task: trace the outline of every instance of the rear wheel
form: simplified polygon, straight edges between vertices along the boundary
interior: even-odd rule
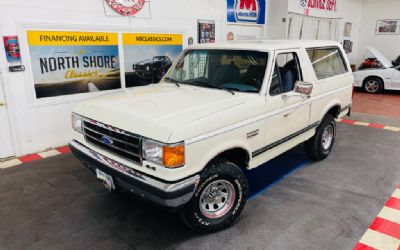
[[[383,89],[383,83],[381,79],[377,77],[368,77],[364,82],[363,87],[366,92],[375,94],[380,93]]]
[[[335,139],[336,133],[336,124],[334,118],[331,114],[327,114],[324,118],[321,123],[318,127],[315,135],[307,141],[305,143],[305,147],[306,153],[311,159],[316,160],[322,160],[328,157],[333,147]]]
[[[246,202],[248,194],[248,185],[246,177],[240,168],[233,163],[225,160],[217,160],[203,171],[199,185],[192,199],[180,214],[186,224],[193,230],[200,233],[208,233],[223,229],[230,226],[234,222],[241,212]]]

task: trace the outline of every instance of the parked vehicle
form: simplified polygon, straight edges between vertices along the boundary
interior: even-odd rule
[[[361,87],[365,91],[369,93],[379,93],[384,90],[400,90],[400,66],[394,66],[384,55],[374,48],[370,47],[367,47],[367,51],[375,56],[376,60],[380,63],[375,67],[367,68],[354,72],[355,82],[355,87]]]
[[[150,83],[158,83],[164,76],[172,64],[171,59],[167,56],[157,56],[153,58],[139,62],[138,63],[133,65],[133,69],[136,74],[140,77],[147,79]]]
[[[75,107],[72,116],[74,138],[70,143],[71,150],[78,159],[98,176],[110,190],[122,189],[155,204],[179,211],[183,219],[193,230],[203,233],[215,231],[230,226],[240,214],[248,197],[249,184],[244,172],[255,168],[290,149],[304,142],[307,155],[316,160],[323,160],[332,152],[336,134],[335,119],[350,113],[354,79],[345,53],[339,43],[328,41],[291,41],[255,40],[216,44],[198,45],[185,50],[173,65],[160,83],[127,90],[89,100]]]

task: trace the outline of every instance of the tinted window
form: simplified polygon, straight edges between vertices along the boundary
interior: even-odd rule
[[[276,63],[273,74],[270,89],[270,96],[286,93],[294,90],[295,85],[297,81],[301,80],[301,69],[298,60],[297,53],[282,53],[277,55],[276,59]]]
[[[316,75],[318,79],[323,79],[342,74],[348,72],[345,62],[339,49],[337,48],[320,48],[316,49],[308,49],[307,52],[311,61]]]
[[[205,87],[213,87],[212,85],[236,91],[247,92],[259,92],[263,82],[268,56],[269,55],[265,52],[238,50],[225,50],[214,49],[210,50],[192,50],[186,51],[173,68],[169,72],[167,76],[183,84],[188,84],[197,85]]]

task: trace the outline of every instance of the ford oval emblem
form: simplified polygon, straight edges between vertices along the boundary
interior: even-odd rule
[[[105,135],[101,137],[101,140],[104,144],[109,145],[113,144],[113,140],[109,137]]]

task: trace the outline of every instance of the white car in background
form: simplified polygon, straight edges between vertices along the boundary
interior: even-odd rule
[[[355,82],[355,87],[362,87],[366,92],[371,93],[379,93],[384,90],[400,90],[400,66],[393,67],[393,65],[384,55],[374,48],[370,47],[366,47],[367,51],[375,57],[379,62],[379,68],[367,68],[354,72]]]

